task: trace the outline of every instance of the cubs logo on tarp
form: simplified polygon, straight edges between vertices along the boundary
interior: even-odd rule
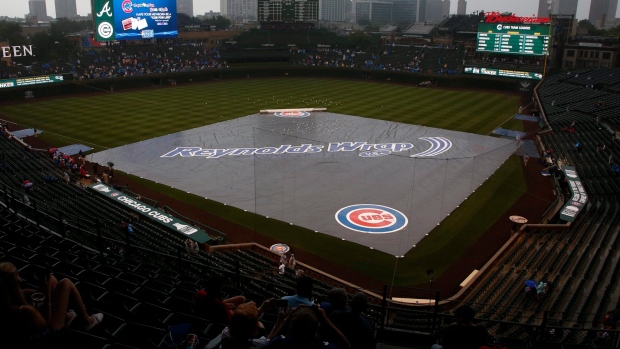
[[[289,252],[290,248],[288,245],[279,243],[271,246],[270,249],[271,250],[277,253],[282,254]]]
[[[274,115],[278,117],[282,117],[301,118],[306,117],[310,115],[310,113],[305,111],[285,111],[281,112],[275,112]]]
[[[371,204],[360,204],[345,207],[341,209],[335,214],[335,218],[339,224],[351,230],[359,232],[375,234],[381,234],[392,233],[401,230],[407,226],[408,220],[406,216],[399,211],[389,207]]]

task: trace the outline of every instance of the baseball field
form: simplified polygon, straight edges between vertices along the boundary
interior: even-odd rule
[[[522,121],[512,119],[520,103],[519,97],[503,93],[426,88],[404,85],[340,80],[285,78],[272,79],[220,81],[119,92],[97,91],[93,94],[49,99],[31,99],[27,104],[18,102],[0,106],[0,116],[24,127],[34,127],[44,132],[38,137],[55,146],[83,143],[98,151],[256,113],[262,109],[324,107],[331,112],[486,135],[498,127],[523,131]],[[437,278],[464,254],[526,190],[519,157],[513,156],[455,211],[413,249],[400,258],[346,241],[261,217],[162,185],[135,178],[133,180],[205,211],[219,216],[286,244],[297,250],[303,250],[348,269],[388,284],[408,286],[427,282],[427,268],[433,268]]]

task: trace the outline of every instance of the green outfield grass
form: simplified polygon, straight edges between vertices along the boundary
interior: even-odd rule
[[[27,127],[34,127],[44,131],[41,138],[57,146],[79,143],[90,145],[97,151],[255,113],[262,109],[316,107],[325,107],[332,112],[428,126],[487,135],[498,126],[521,130],[521,123],[510,121],[518,108],[519,100],[504,93],[497,94],[472,91],[452,91],[393,84],[339,80],[285,78],[273,79],[225,81],[123,92],[36,101],[0,107],[0,114],[7,119]],[[395,285],[414,285],[426,282],[426,269],[432,266],[437,277],[460,257],[526,190],[518,157],[513,157],[459,208],[425,239],[402,258],[371,250],[366,247],[263,218],[256,218],[239,210],[164,186],[134,178],[160,191],[272,237],[295,248],[305,250],[378,280]]]

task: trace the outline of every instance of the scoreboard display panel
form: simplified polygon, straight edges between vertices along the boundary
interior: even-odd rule
[[[476,48],[477,52],[489,52],[507,54],[527,55],[540,56],[548,54],[549,38],[550,27],[547,25],[524,24],[480,23],[478,27],[477,40],[477,44]]]
[[[262,22],[318,22],[319,0],[258,0],[258,20]]]
[[[178,37],[176,0],[92,0],[93,17],[95,25],[95,40],[101,41],[174,38]]]

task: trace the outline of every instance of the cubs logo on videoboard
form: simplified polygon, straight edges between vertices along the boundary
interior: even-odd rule
[[[341,209],[336,213],[335,218],[339,224],[351,230],[359,232],[375,234],[381,234],[392,233],[401,230],[407,226],[408,220],[404,214],[397,210],[386,206],[370,204],[359,204],[345,207]]]
[[[284,111],[282,112],[275,112],[274,115],[278,117],[282,117],[301,118],[307,117],[311,114],[310,113],[305,111]]]

